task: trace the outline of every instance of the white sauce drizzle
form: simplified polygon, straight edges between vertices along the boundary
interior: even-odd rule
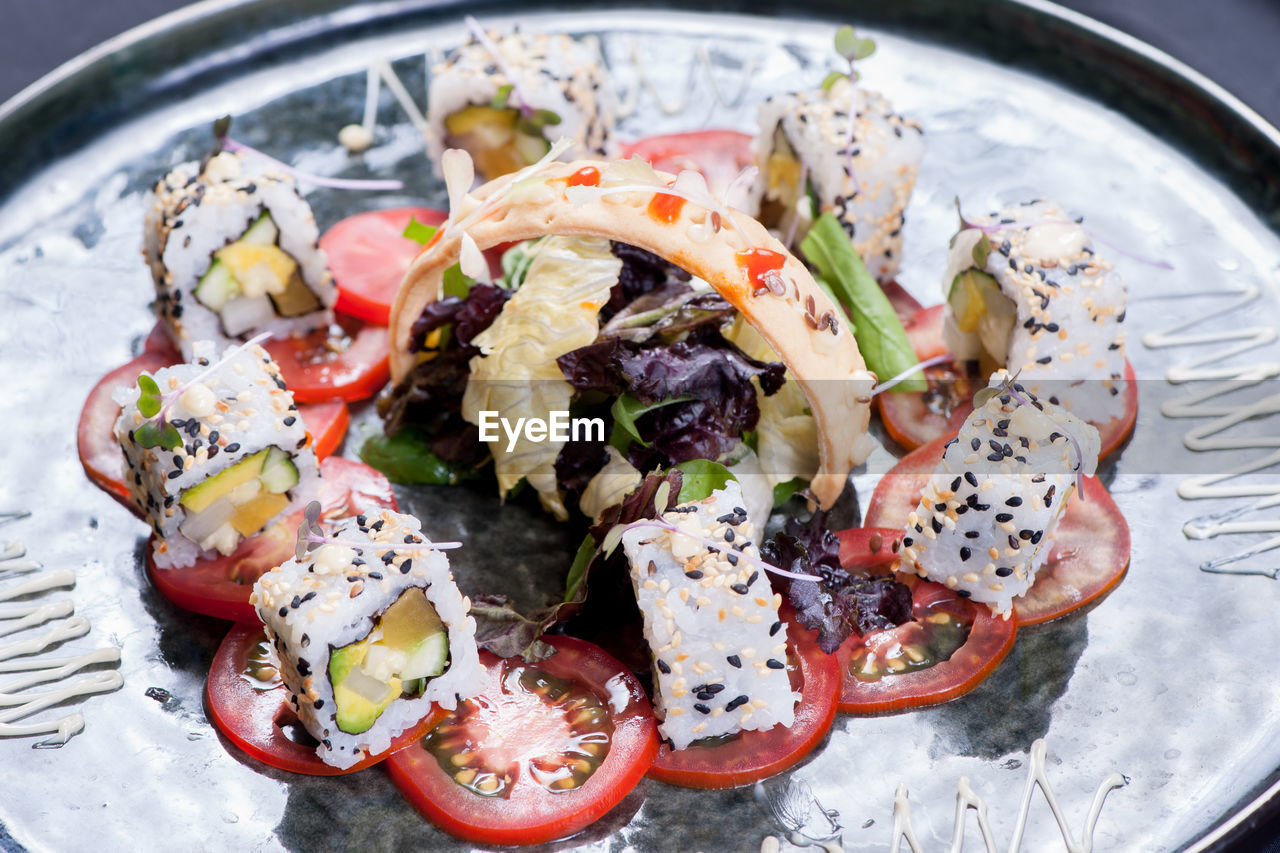
[[[75,655],[52,658],[33,657],[66,641],[84,636],[91,629],[87,618],[73,615],[74,605],[68,598],[48,602],[21,602],[0,608],[0,638],[49,623],[54,623],[41,635],[0,645],[0,674],[23,673],[18,677],[0,683],[0,737],[51,736],[34,744],[34,748],[60,747],[85,727],[83,714],[73,713],[56,719],[21,723],[16,721],[73,698],[115,690],[123,685],[123,676],[116,670],[97,671],[69,681],[80,670],[93,665],[119,663],[120,649],[110,647]],[[0,601],[7,601],[50,590],[75,586],[75,573],[66,569],[38,572],[42,567],[38,562],[26,558],[26,548],[19,542],[8,542],[0,553],[0,579],[38,571],[20,582],[0,587]],[[32,686],[54,682],[63,682],[49,690],[29,691]]]
[[[1115,772],[1104,778],[1097,789],[1082,829],[1082,836],[1078,842],[1070,830],[1066,817],[1049,783],[1046,766],[1047,747],[1043,739],[1037,739],[1030,748],[1027,779],[1020,802],[1018,816],[1008,849],[1012,853],[1020,849],[1028,818],[1034,789],[1039,787],[1058,825],[1066,850],[1070,853],[1089,853],[1093,850],[1095,828],[1108,792],[1129,783],[1125,776]],[[995,853],[997,846],[990,825],[986,803],[970,786],[968,777],[961,777],[957,784],[957,797],[952,839],[950,851],[957,853],[963,849],[966,820],[970,809],[976,811],[979,827],[987,853]],[[890,853],[899,853],[904,837],[912,853],[922,853],[923,849],[912,825],[910,805],[906,785],[899,783],[894,796],[894,820]]]
[[[760,59],[753,53],[745,62],[736,92],[731,98],[724,95],[715,74],[715,65],[706,46],[699,46],[689,64],[684,86],[678,89],[679,94],[671,103],[664,102],[661,92],[645,72],[645,65],[640,56],[638,42],[633,38],[629,44],[628,58],[639,84],[631,87],[625,97],[621,99],[617,109],[617,118],[623,119],[633,115],[637,109],[642,91],[648,92],[661,112],[666,115],[677,115],[685,111],[696,87],[696,79],[699,69],[703,69],[714,99],[720,105],[730,109],[737,108],[743,101],[748,91]]]
[[[1187,431],[1183,440],[1188,449],[1199,452],[1248,449],[1275,449],[1271,453],[1219,473],[1188,478],[1180,483],[1176,492],[1184,499],[1258,497],[1256,502],[1191,519],[1182,528],[1189,539],[1208,539],[1223,535],[1254,533],[1280,533],[1280,518],[1258,521],[1237,521],[1243,515],[1280,505],[1280,484],[1228,482],[1280,464],[1280,436],[1226,437],[1218,435],[1240,423],[1280,413],[1280,394],[1273,394],[1247,403],[1234,405],[1210,403],[1217,397],[1256,386],[1280,375],[1280,361],[1263,361],[1225,367],[1217,363],[1277,341],[1277,329],[1266,325],[1236,327],[1220,331],[1200,332],[1191,330],[1199,324],[1238,311],[1258,299],[1261,292],[1257,285],[1249,284],[1226,290],[1231,303],[1160,332],[1144,334],[1143,344],[1150,349],[1223,344],[1200,358],[1171,366],[1165,376],[1171,384],[1220,380],[1213,384],[1162,404],[1161,413],[1170,418],[1213,418]],[[1280,546],[1280,535],[1243,551],[1207,561],[1200,566],[1203,572],[1280,577],[1280,569],[1226,568],[1232,565]],[[1222,296],[1220,292],[1188,294],[1192,297]]]

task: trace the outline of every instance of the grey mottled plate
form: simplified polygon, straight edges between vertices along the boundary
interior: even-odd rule
[[[1207,330],[1278,324],[1276,284],[1280,243],[1266,221],[1275,217],[1280,155],[1275,133],[1203,81],[1185,78],[1150,51],[1037,5],[903,1],[852,9],[880,41],[863,77],[927,127],[928,155],[909,213],[904,284],[927,304],[940,299],[938,280],[957,193],[976,209],[1031,196],[1054,196],[1086,214],[1094,231],[1133,251],[1172,261],[1174,273],[1117,257],[1131,285],[1131,360],[1145,381],[1137,437],[1105,475],[1133,530],[1133,565],[1124,583],[1094,610],[1024,634],[998,672],[970,696],[940,708],[878,718],[840,718],[824,747],[790,775],[840,814],[846,850],[883,850],[892,840],[894,788],[906,783],[919,836],[931,851],[949,843],[957,782],[964,775],[989,805],[993,831],[1002,848],[1013,833],[1031,742],[1047,739],[1049,776],[1077,839],[1097,783],[1114,771],[1131,781],[1108,798],[1096,828],[1097,849],[1177,849],[1194,843],[1268,787],[1280,766],[1280,672],[1275,584],[1267,578],[1205,575],[1198,566],[1263,538],[1184,539],[1183,522],[1239,503],[1181,501],[1174,488],[1187,475],[1237,464],[1250,453],[1192,454],[1181,447],[1181,426],[1159,416],[1166,366],[1204,353],[1192,346],[1148,350],[1139,338],[1227,303],[1208,291],[1256,286],[1262,295],[1236,312],[1207,321]],[[456,5],[391,2],[360,7],[262,2],[206,6],[160,22],[53,76],[43,89],[0,110],[0,398],[6,402],[0,469],[0,509],[31,508],[32,518],[0,527],[0,538],[22,538],[46,565],[77,568],[76,611],[90,618],[94,632],[67,647],[122,646],[124,689],[82,702],[88,729],[62,749],[31,751],[30,740],[0,740],[0,845],[50,850],[192,846],[213,849],[452,849],[461,847],[418,817],[378,769],[339,779],[298,778],[260,767],[221,739],[204,718],[200,689],[223,624],[179,612],[148,587],[141,566],[144,527],[83,479],[72,432],[83,399],[98,377],[136,352],[150,325],[150,284],[138,254],[143,191],[167,165],[202,154],[213,118],[234,112],[240,138],[313,172],[401,176],[407,189],[395,198],[316,189],[309,195],[323,226],[366,207],[444,200],[411,129],[385,92],[377,145],[355,161],[335,144],[337,128],[360,117],[367,61],[393,57],[412,93],[424,92],[421,53],[461,38]],[[728,15],[695,15],[656,9],[522,14],[521,26],[598,33],[623,90],[635,85],[634,52],[664,92],[690,91],[686,105],[670,116],[644,91],[623,135],[723,126],[751,129],[753,103],[772,90],[819,80],[829,59],[830,7],[814,2],[810,20]],[[502,585],[528,602],[557,589],[571,555],[570,537],[521,504],[500,508],[485,494],[421,489],[400,494],[436,535],[468,541],[453,561],[466,589]],[[612,815],[556,849],[750,850],[781,830],[750,790],[692,793],[645,781]],[[1059,830],[1039,793],[1032,800],[1024,850],[1055,845]],[[881,452],[855,479],[863,497],[893,458]],[[512,22],[497,5],[472,10],[498,23]],[[151,686],[170,692],[164,703],[145,696]],[[967,844],[982,847],[972,815]],[[691,63],[705,45],[711,68]]]

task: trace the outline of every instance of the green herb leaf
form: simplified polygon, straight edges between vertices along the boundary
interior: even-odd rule
[[[151,448],[159,446],[160,442],[160,430],[159,426],[152,422],[145,422],[134,431],[134,438],[138,445],[145,448]]]
[[[973,398],[973,405],[975,409],[982,408],[991,399],[1001,393],[1000,387],[985,387],[977,391]]]
[[[918,360],[893,307],[854,249],[850,240],[837,219],[829,213],[824,213],[814,223],[801,245],[804,255],[847,306],[851,314],[859,349],[870,370],[883,379],[897,376],[917,364]],[[917,375],[898,383],[892,390],[907,392],[923,392],[928,386],[923,376]]]
[[[834,44],[836,52],[850,62],[865,59],[874,53],[876,46],[873,39],[858,37],[853,27],[847,24],[837,29],[834,38]]]
[[[401,235],[405,237],[425,246],[434,236],[438,229],[438,227],[425,224],[420,222],[412,217]]]
[[[518,131],[532,137],[543,137],[543,127],[559,125],[563,119],[553,111],[545,109],[539,109],[527,115],[523,115],[517,124]]]
[[[829,91],[840,79],[847,79],[849,74],[839,71],[833,70],[826,75],[821,84],[821,88],[825,91]]]
[[[535,245],[543,241],[541,239],[522,242],[510,248],[503,254],[501,262],[504,275],[496,283],[500,286],[509,289],[516,289],[521,285],[533,260]]]
[[[645,405],[629,394],[625,393],[617,398],[610,409],[615,423],[615,428],[620,427],[628,435],[643,446],[650,446],[642,437],[635,422],[641,416],[650,411],[666,406],[691,399],[688,395],[666,399],[650,405]]]
[[[773,506],[778,507],[785,503],[798,491],[809,484],[802,478],[797,477],[781,483],[776,484],[773,488]]]
[[[501,86],[491,101],[490,106],[494,109],[503,109],[507,108],[510,96],[514,88],[513,84],[508,83]]]
[[[593,537],[588,533],[584,538],[577,551],[566,580],[565,601],[572,601],[576,600],[587,570],[597,550]]]
[[[460,264],[455,264],[444,270],[442,287],[445,297],[465,298],[474,284],[474,280],[462,273]]]
[[[159,433],[159,442],[160,446],[167,450],[171,451],[176,449],[182,445],[182,436],[172,424],[166,422],[161,425]]]
[[[216,140],[221,140],[228,136],[232,120],[231,115],[225,115],[215,120],[213,127],[213,134]]]
[[[990,241],[987,234],[983,233],[981,237],[974,247],[972,252],[972,256],[975,264],[979,269],[984,269],[992,249]]]
[[[153,377],[145,373],[139,375],[137,382],[140,393],[137,405],[141,415],[146,418],[154,417],[161,410],[161,395],[158,385]]]
[[[375,435],[366,440],[358,452],[363,461],[383,473],[393,482],[403,484],[454,485],[464,478],[464,474],[432,452],[424,434],[417,430],[405,429],[391,436]]]
[[[682,473],[683,478],[677,501],[679,505],[709,497],[715,490],[722,488],[731,480],[736,481],[732,473],[723,465],[717,462],[703,459],[695,459],[681,463],[674,467]]]

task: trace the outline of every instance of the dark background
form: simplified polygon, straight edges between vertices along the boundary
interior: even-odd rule
[[[1112,25],[1176,57],[1225,87],[1274,124],[1280,124],[1280,0],[1060,0],[1060,4]],[[0,32],[0,102],[5,100],[76,54],[140,23],[186,5],[182,0],[4,0],[0,7],[4,14]],[[1275,816],[1233,846],[1232,851],[1280,853],[1280,816]]]

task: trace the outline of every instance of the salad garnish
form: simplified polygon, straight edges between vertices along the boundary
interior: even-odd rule
[[[325,545],[336,545],[355,549],[358,553],[365,549],[405,551],[437,551],[450,550],[462,547],[462,543],[454,541],[441,542],[421,541],[371,543],[367,541],[349,540],[327,536],[319,521],[322,511],[320,501],[311,501],[304,510],[304,517],[298,528],[295,558],[299,561],[304,560],[307,554]]]
[[[162,393],[153,376],[144,372],[138,376],[137,385],[140,393],[137,405],[139,413],[147,420],[134,431],[135,439],[140,446],[146,448],[161,447],[166,450],[174,450],[182,445],[182,438],[176,427],[166,419],[168,412],[183,396],[251,346],[259,344],[271,337],[271,332],[262,332],[239,346],[226,350],[220,359],[210,364],[192,379],[175,389]]]

